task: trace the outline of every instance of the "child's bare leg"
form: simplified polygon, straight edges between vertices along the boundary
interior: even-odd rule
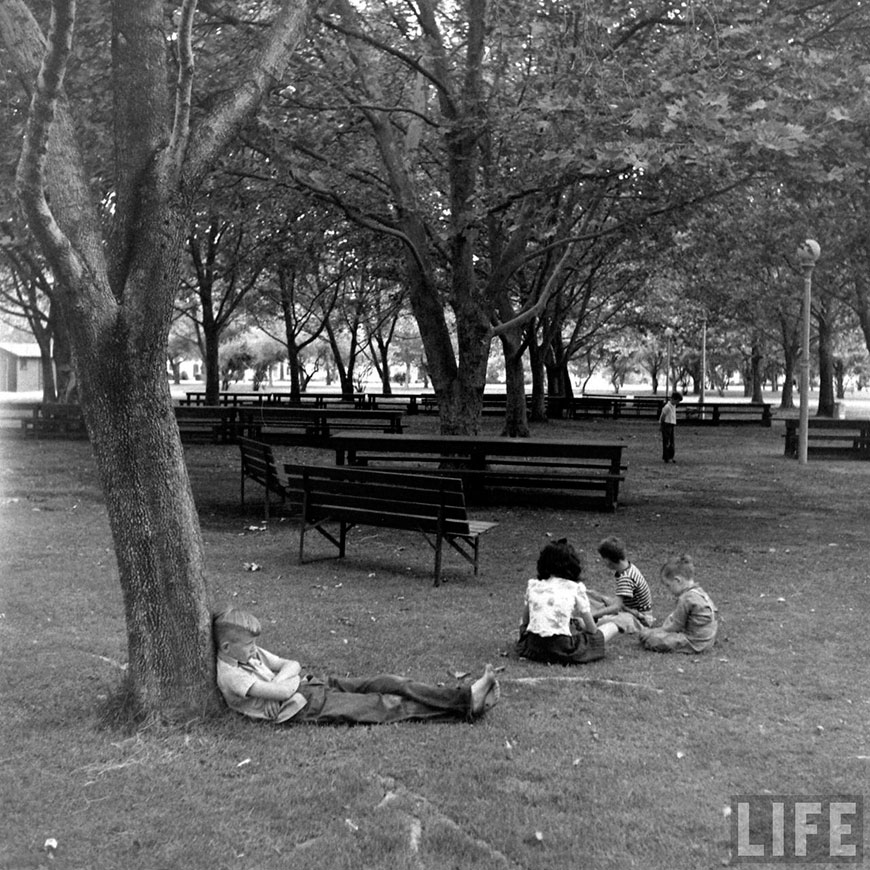
[[[479,716],[498,702],[500,695],[500,689],[492,664],[487,664],[481,677],[471,685],[471,712],[473,716]]]

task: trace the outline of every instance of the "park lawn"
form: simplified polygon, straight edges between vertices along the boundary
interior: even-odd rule
[[[419,536],[369,528],[354,530],[347,558],[296,565],[296,520],[286,514],[264,525],[254,497],[245,512],[238,505],[238,450],[229,446],[190,446],[187,455],[201,516],[214,603],[248,607],[263,618],[262,646],[300,659],[311,671],[362,674],[386,670],[450,684],[469,681],[488,660],[501,667],[502,701],[478,722],[341,728],[274,728],[229,716],[132,733],[102,726],[102,715],[119,682],[126,645],[122,602],[104,507],[87,443],[0,439],[2,710],[0,868],[168,869],[465,868],[709,868],[729,863],[729,824],[722,811],[734,794],[862,794],[870,771],[867,610],[868,463],[813,461],[805,468],[782,456],[781,428],[678,429],[676,466],[660,463],[655,423],[565,421],[535,428],[536,435],[626,439],[629,469],[622,506],[615,515],[533,505],[475,508],[472,513],[501,523],[482,540],[480,578],[456,556],[447,557],[447,584],[431,588],[432,551]],[[611,532],[624,538],[653,587],[655,612],[664,617],[671,603],[656,574],[668,555],[688,551],[725,619],[721,640],[710,654],[677,657],[642,652],[630,636],[616,638],[602,662],[573,669],[546,667],[510,656],[526,580],[548,537],[566,536],[589,554],[590,584],[608,590],[611,579],[594,557],[595,542]],[[305,450],[303,458],[331,462],[330,455]],[[58,840],[53,857],[43,849],[47,838]]]

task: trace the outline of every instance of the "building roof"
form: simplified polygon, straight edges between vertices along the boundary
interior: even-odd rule
[[[40,349],[38,344],[34,342],[6,342],[0,341],[0,349],[9,353],[17,357],[32,358],[40,358],[41,354]]]

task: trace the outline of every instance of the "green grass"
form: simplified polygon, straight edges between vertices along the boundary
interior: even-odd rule
[[[189,724],[186,729],[130,734],[100,727],[101,712],[119,684],[126,643],[121,598],[105,513],[87,444],[23,441],[14,435],[0,441],[2,710],[0,868],[193,869],[498,868],[714,868],[728,861],[728,829],[722,810],[734,793],[862,793],[870,770],[866,553],[870,463],[786,461],[779,429],[678,429],[676,467],[660,463],[655,423],[554,423],[546,433],[627,439],[630,464],[623,507],[614,515],[539,507],[480,508],[473,512],[501,523],[483,539],[479,579],[458,556],[447,557],[447,584],[431,587],[432,552],[421,538],[367,527],[355,531],[347,559],[297,565],[294,519],[274,519],[264,530],[253,498],[247,513],[238,507],[238,452],[232,447],[191,446],[187,453],[202,522],[214,604],[233,603],[253,610],[264,620],[263,646],[296,657],[315,673],[392,671],[453,684],[457,671],[477,673],[486,660],[502,667],[502,702],[477,723],[274,729],[229,716]],[[596,541],[610,532],[624,537],[653,587],[655,611],[664,616],[671,604],[657,579],[657,566],[677,551],[693,553],[701,581],[726,616],[725,636],[711,653],[693,657],[645,654],[629,636],[614,640],[604,661],[573,669],[545,667],[510,657],[525,584],[546,537],[566,535],[589,553],[593,585],[607,590],[611,579],[593,556]],[[50,836],[59,842],[53,859],[42,848]]]

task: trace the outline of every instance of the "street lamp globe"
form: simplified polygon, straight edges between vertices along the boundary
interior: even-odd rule
[[[818,242],[812,239],[806,239],[797,247],[797,258],[799,263],[802,268],[810,268],[814,266],[818,259],[820,254],[820,246]]]

